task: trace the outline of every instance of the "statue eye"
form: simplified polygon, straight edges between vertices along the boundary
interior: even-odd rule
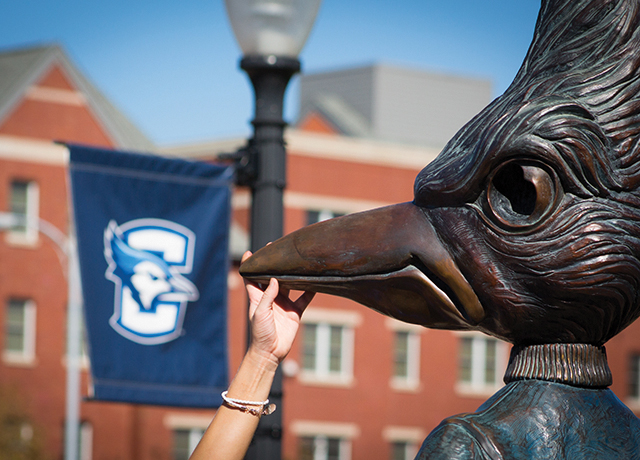
[[[525,229],[534,226],[547,216],[554,207],[560,194],[558,178],[552,169],[535,162],[512,160],[503,165],[492,174],[486,196],[488,209],[500,226],[512,229]]]

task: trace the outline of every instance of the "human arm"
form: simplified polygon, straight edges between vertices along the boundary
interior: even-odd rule
[[[290,299],[288,290],[279,288],[278,282],[272,278],[266,289],[262,289],[255,283],[245,282],[249,300],[249,319],[251,326],[251,340],[250,345],[237,373],[229,387],[227,397],[253,401],[263,401],[267,399],[277,367],[289,352],[298,330],[302,313],[313,297],[313,293],[307,292],[303,294],[295,301]],[[243,458],[258,424],[259,417],[223,405],[218,410],[212,422],[192,455],[190,460],[239,460]],[[250,256],[250,252],[244,254],[243,261]]]

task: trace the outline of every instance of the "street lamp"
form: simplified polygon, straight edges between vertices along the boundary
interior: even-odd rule
[[[64,273],[67,279],[67,344],[66,365],[67,369],[66,392],[65,443],[65,460],[77,460],[79,451],[80,401],[80,368],[82,331],[82,296],[76,243],[75,238],[72,234],[68,236],[51,223],[41,218],[33,221],[23,215],[7,212],[0,212],[0,231],[7,230],[21,226],[36,230],[46,236],[53,242]]]
[[[238,176],[240,185],[250,186],[252,190],[251,247],[253,251],[282,236],[282,199],[285,186],[286,156],[283,135],[285,124],[282,116],[284,96],[290,78],[300,70],[300,62],[297,57],[303,47],[313,25],[321,0],[224,0],[231,24],[244,56],[239,65],[248,75],[253,85],[255,97],[254,134],[247,147],[239,152],[235,158],[241,168]]]
[[[321,0],[224,0],[233,30],[244,55],[239,66],[249,75],[255,93],[254,132],[246,147],[231,155],[237,166],[237,183],[251,188],[252,196],[250,232],[251,236],[250,249],[254,251],[283,236],[283,196],[286,183],[286,154],[284,140],[283,104],[285,91],[291,77],[301,69],[298,56],[312,28]],[[254,460],[263,459],[275,460],[281,457],[282,409],[269,416],[262,418],[246,458]],[[277,371],[269,399],[282,408],[282,373]]]

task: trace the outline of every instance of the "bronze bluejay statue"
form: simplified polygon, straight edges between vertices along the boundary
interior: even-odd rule
[[[611,378],[603,345],[640,315],[640,2],[636,0],[543,0],[533,39],[523,64],[510,87],[457,133],[437,158],[420,172],[415,181],[414,201],[342,217],[301,229],[256,252],[241,268],[241,275],[258,282],[275,276],[284,286],[347,297],[400,320],[439,329],[477,330],[514,344],[505,378],[506,386],[473,413],[455,416],[443,421],[425,441],[417,458],[460,459],[586,458],[640,459],[640,421],[610,391]]]

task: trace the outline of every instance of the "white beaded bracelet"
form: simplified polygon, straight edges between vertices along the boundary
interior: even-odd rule
[[[269,404],[269,400],[263,401],[251,401],[232,398],[227,396],[228,391],[224,391],[221,395],[223,399],[224,403],[227,407],[234,408],[253,415],[259,417],[273,413],[276,408],[276,404]],[[247,407],[249,406],[257,406],[257,408]]]

